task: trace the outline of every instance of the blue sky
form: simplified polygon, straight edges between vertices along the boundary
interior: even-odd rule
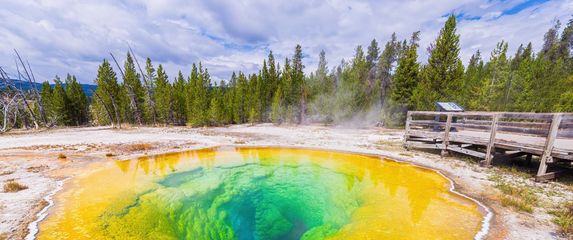
[[[256,72],[270,49],[281,61],[291,55],[296,44],[301,43],[305,57],[306,72],[316,69],[318,54],[322,49],[326,50],[329,67],[333,67],[343,59],[351,59],[356,45],[366,45],[375,37],[382,47],[394,31],[401,38],[407,38],[414,31],[421,31],[420,61],[425,61],[427,57],[426,48],[435,38],[445,19],[450,14],[455,14],[459,20],[458,31],[461,35],[461,56],[465,63],[478,48],[486,59],[497,42],[504,40],[509,42],[512,52],[522,43],[532,42],[537,50],[541,46],[544,32],[558,20],[567,22],[573,12],[573,0],[496,1],[490,0],[428,0],[424,1],[394,0],[381,1],[369,0],[344,1],[340,0],[294,0],[282,1],[252,0],[219,1],[211,0],[168,0],[158,1],[112,0],[84,1],[62,0],[31,0],[27,1],[3,1],[0,11],[0,65],[11,72],[15,72],[13,51],[14,47],[29,60],[39,80],[50,80],[56,75],[64,76],[68,72],[77,75],[82,83],[90,83],[94,80],[97,68],[103,58],[108,58],[111,51],[122,61],[130,44],[142,62],[144,57],[151,57],[155,64],[163,63],[172,79],[179,69],[188,75],[192,63],[200,61],[208,68],[214,80],[228,79],[232,71]]]

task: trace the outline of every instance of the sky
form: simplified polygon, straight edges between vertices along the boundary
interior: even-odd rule
[[[76,75],[81,83],[93,83],[97,73],[97,68],[104,58],[110,59],[110,51],[122,63],[129,46],[133,49],[141,64],[149,56],[155,65],[163,64],[170,78],[174,78],[179,70],[188,76],[193,62],[200,62],[209,70],[213,81],[228,79],[233,71],[256,73],[271,49],[282,65],[284,58],[292,56],[296,44],[301,44],[307,73],[316,69],[319,52],[324,49],[331,69],[345,59],[351,59],[357,45],[363,45],[365,49],[374,37],[382,48],[394,31],[400,39],[406,39],[415,31],[421,31],[420,62],[425,62],[428,57],[426,49],[435,39],[449,14],[457,15],[461,49],[460,55],[465,64],[478,48],[486,59],[496,43],[502,40],[509,42],[511,53],[522,43],[532,42],[535,49],[539,49],[543,41],[543,34],[558,20],[565,24],[573,13],[573,0],[389,0],[356,0],[352,1],[334,0],[231,0],[227,1],[213,0],[82,0],[24,0],[18,1],[0,0],[0,66],[16,77],[14,49],[18,50],[23,57],[28,60],[38,81],[52,80],[55,75],[64,76],[68,73]]]

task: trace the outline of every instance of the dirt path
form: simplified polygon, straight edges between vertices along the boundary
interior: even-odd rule
[[[407,151],[401,148],[402,131],[381,129],[346,129],[316,126],[284,126],[278,127],[268,124],[254,126],[242,125],[223,128],[187,128],[181,127],[159,128],[134,128],[123,130],[115,130],[103,127],[89,128],[62,129],[31,133],[11,133],[7,135],[0,135],[0,182],[3,183],[11,179],[27,186],[28,189],[12,193],[0,192],[0,233],[4,233],[0,238],[19,239],[27,234],[27,224],[35,219],[37,214],[47,203],[43,198],[57,187],[57,181],[82,173],[90,163],[172,151],[179,151],[221,145],[275,145],[309,147],[377,154],[434,168],[439,170],[454,180],[458,190],[483,202],[491,208],[495,214],[488,239],[566,239],[558,233],[557,226],[551,222],[551,217],[543,203],[531,213],[517,212],[501,206],[499,199],[500,193],[493,185],[492,177],[500,174],[500,170],[480,168],[474,162],[451,157],[442,159],[438,155],[416,151]],[[539,185],[523,177],[522,183],[557,192],[550,199],[546,199],[546,192],[539,192],[545,201],[556,202],[573,199],[571,191],[565,186],[555,183]],[[514,179],[513,175],[501,175],[505,178]]]

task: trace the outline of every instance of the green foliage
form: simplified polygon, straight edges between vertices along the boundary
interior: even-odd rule
[[[319,55],[319,61],[317,70],[308,79],[307,89],[308,97],[308,101],[310,103],[309,111],[313,114],[312,118],[326,124],[334,121],[334,114],[335,102],[331,100],[335,98],[335,87],[334,77],[329,75],[325,51],[323,49]]]
[[[380,82],[380,104],[384,107],[387,100],[391,94],[391,90],[390,89],[393,78],[392,72],[395,64],[398,60],[401,54],[402,50],[401,42],[397,41],[396,33],[393,33],[390,40],[386,44],[378,62],[377,67],[377,73],[376,71],[377,78]]]
[[[383,121],[386,126],[401,126],[407,110],[434,110],[434,101],[457,101],[469,111],[517,111],[530,112],[573,111],[573,19],[560,31],[560,23],[556,23],[544,36],[544,42],[539,53],[534,53],[532,44],[520,45],[515,54],[508,53],[509,44],[502,40],[485,60],[479,50],[471,57],[465,70],[460,59],[459,36],[456,32],[456,19],[453,15],[448,18],[436,39],[428,48],[430,56],[427,62],[420,62],[418,58],[418,32],[414,33],[410,40],[398,40],[394,33],[381,51],[377,41],[373,39],[365,52],[361,46],[357,46],[353,57],[329,69],[325,51],[320,51],[317,69],[305,76],[302,47],[296,44],[293,56],[285,58],[283,66],[277,63],[272,50],[262,62],[258,72],[249,74],[242,72],[233,73],[231,78],[212,86],[209,71],[200,64],[193,64],[189,76],[184,76],[180,71],[171,83],[162,65],[155,69],[150,58],[146,59],[145,69],[138,73],[134,59],[129,53],[122,69],[123,83],[118,83],[116,74],[106,59],[99,65],[96,81],[97,87],[91,100],[91,106],[75,77],[68,75],[65,86],[57,79],[54,89],[46,82],[42,86],[41,97],[49,122],[56,125],[83,125],[92,120],[95,125],[112,124],[119,127],[122,123],[141,124],[160,123],[164,124],[202,126],[267,122],[297,124],[307,122],[336,123],[351,122],[372,124],[376,121]]]
[[[483,87],[487,84],[484,79],[485,75],[485,69],[483,61],[481,58],[481,54],[479,49],[470,59],[466,72],[464,74],[464,80],[462,90],[462,97],[459,103],[469,109],[480,110],[484,111],[484,110],[488,109],[482,104],[485,100],[486,95],[484,91],[487,90]]]
[[[181,71],[179,70],[178,75],[173,84],[172,91],[172,102],[171,100],[173,115],[173,120],[174,124],[180,125],[184,125],[187,121],[186,106],[186,94],[187,84],[185,80]],[[203,113],[201,112],[197,112],[197,115]],[[196,115],[192,116],[195,117]]]
[[[52,115],[56,124],[61,126],[70,125],[70,112],[71,110],[69,100],[66,93],[61,81],[57,75],[54,80],[55,84],[52,95],[51,104]]]
[[[419,32],[414,32],[411,43],[406,47],[404,56],[400,60],[394,77],[391,94],[391,98],[394,104],[411,108],[415,105],[412,98],[413,92],[417,85],[419,80],[419,65],[417,62],[417,44]]]
[[[166,124],[173,123],[174,119],[173,118],[173,92],[172,85],[169,83],[167,74],[165,72],[162,65],[160,64],[157,69],[157,75],[154,80],[155,90],[154,98],[156,106],[157,118],[160,123]]]
[[[149,118],[147,122],[150,122],[156,125],[157,121],[157,108],[155,100],[155,93],[156,89],[155,82],[156,74],[155,69],[152,63],[150,58],[146,59],[145,73],[146,75],[142,78],[144,79],[145,99],[145,111],[144,115]]]
[[[89,121],[89,103],[88,99],[81,86],[77,80],[76,77],[68,74],[66,78],[66,95],[69,105],[67,106],[69,115],[70,124],[79,126],[80,125],[86,125]]]
[[[128,120],[130,123],[143,124],[145,117],[144,115],[146,111],[144,109],[145,95],[145,91],[142,85],[140,78],[141,77],[137,72],[135,68],[134,60],[130,53],[127,53],[127,58],[124,64],[124,71],[123,86],[124,94],[127,98],[125,102],[124,108],[125,108],[124,114],[124,118]]]
[[[414,94],[414,98],[416,103],[416,108],[422,110],[433,110],[435,101],[457,101],[463,97],[458,94],[461,92],[462,80],[464,71],[462,63],[459,57],[460,46],[459,45],[459,36],[456,32],[456,19],[454,15],[451,15],[446,22],[434,44],[431,47],[431,51],[428,63],[421,71],[421,81]]]
[[[292,63],[291,82],[290,91],[288,97],[288,101],[289,105],[293,110],[293,116],[289,119],[297,123],[301,123],[304,118],[306,108],[304,99],[305,97],[304,89],[305,87],[304,66],[302,62],[302,47],[299,45],[297,45],[293,57]]]
[[[240,124],[246,122],[248,113],[248,106],[247,102],[248,98],[248,85],[246,77],[243,73],[240,72],[235,84],[236,86],[234,95],[233,99],[234,115],[233,113],[234,118],[234,122]]]
[[[569,203],[564,204],[560,207],[550,212],[554,217],[553,218],[553,222],[557,224],[561,229],[562,232],[571,235],[573,232],[573,203],[571,202],[567,202]]]
[[[48,119],[53,119],[52,100],[53,91],[48,81],[46,81],[42,83],[41,91],[40,96],[41,94],[42,103]]]
[[[282,93],[282,89],[279,87],[276,92],[273,99],[272,103],[271,120],[273,123],[278,124],[282,123],[285,114],[284,113],[283,98]]]
[[[122,119],[121,108],[122,104],[121,91],[121,86],[118,84],[116,74],[108,61],[104,59],[102,64],[99,67],[97,77],[95,81],[97,87],[94,93],[94,101],[92,101],[92,111],[93,117],[96,123],[101,125],[108,124],[116,125],[120,126]]]
[[[521,186],[517,186],[503,180],[500,176],[494,175],[489,179],[495,182],[495,187],[500,190],[501,194],[500,199],[503,206],[510,207],[517,209],[517,210],[532,213],[534,209],[538,204],[539,200],[536,194],[531,189]]]
[[[211,100],[209,107],[209,120],[211,125],[215,125],[228,124],[225,114],[225,97],[224,92],[226,87],[224,81],[220,81],[219,86],[215,87],[212,95]]]
[[[373,39],[370,44],[368,48],[367,53],[366,60],[369,67],[369,68],[373,68],[375,65],[379,57],[380,51],[377,41],[374,39]]]

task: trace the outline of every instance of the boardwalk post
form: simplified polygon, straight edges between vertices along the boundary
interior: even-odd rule
[[[494,114],[492,118],[492,122],[490,128],[490,135],[485,157],[485,159],[482,163],[482,165],[486,167],[490,167],[493,156],[492,156],[495,151],[495,139],[497,128],[497,123],[499,118],[499,114]]]
[[[452,114],[450,113],[447,114],[447,119],[442,144],[441,156],[444,157],[448,155],[448,151],[447,150],[449,143],[449,137],[451,126],[452,118]]]
[[[410,123],[412,119],[412,115],[410,111],[408,111],[407,114],[406,122],[405,126],[405,130],[403,142],[404,147],[408,148],[407,147],[407,143],[409,135],[410,125]]]
[[[559,127],[561,123],[562,118],[562,114],[555,114],[552,119],[550,129],[546,139],[545,147],[543,153],[541,157],[540,164],[536,178],[536,181],[543,181],[549,178],[553,177],[553,174],[546,174],[547,168],[547,164],[553,161],[551,154],[553,150],[554,143],[558,133]]]

